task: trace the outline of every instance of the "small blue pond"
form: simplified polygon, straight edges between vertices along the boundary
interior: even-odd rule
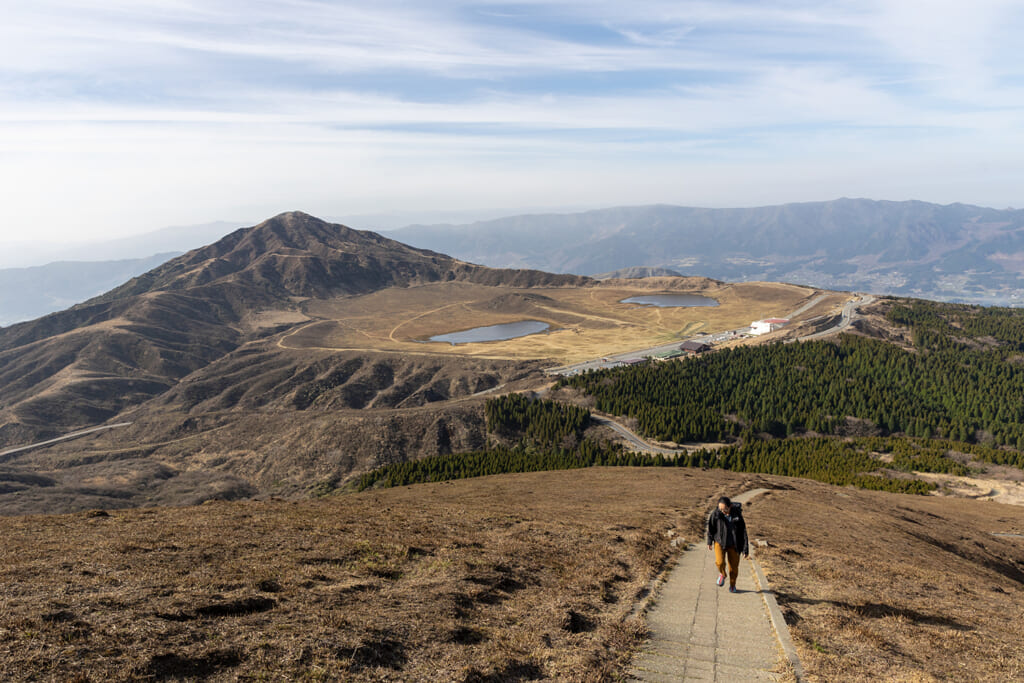
[[[717,307],[720,303],[714,299],[700,295],[686,294],[654,294],[627,298],[620,301],[620,303],[629,303],[659,307]]]
[[[549,323],[533,320],[526,320],[517,322],[474,328],[458,332],[439,335],[431,337],[428,341],[435,342],[445,342],[453,345],[465,343],[479,342],[502,341],[522,337],[547,331],[550,327]]]

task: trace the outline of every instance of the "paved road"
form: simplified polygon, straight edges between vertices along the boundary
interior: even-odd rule
[[[858,317],[857,308],[870,304],[876,299],[869,295],[863,295],[858,298],[848,301],[843,308],[840,320],[836,325],[828,329],[809,335],[800,338],[800,341],[807,341],[821,338],[842,332],[850,326]]]
[[[591,413],[591,420],[597,423],[608,426],[621,435],[631,444],[635,446],[642,452],[676,456],[682,453],[688,453],[687,449],[672,449],[660,447],[649,443],[641,437],[613,419],[601,416]]]
[[[665,448],[652,444],[611,417],[600,416],[592,413],[590,418],[595,422],[608,426],[625,438],[627,442],[635,447],[641,452],[676,456],[681,453],[687,453],[689,449],[683,448],[675,449]],[[834,326],[828,329],[814,334],[801,337],[800,341],[815,339],[831,335],[846,329],[857,317],[856,310],[859,306],[866,305],[874,301],[874,297],[865,294],[857,299],[850,300],[844,306],[840,321]],[[793,318],[809,309],[823,299],[826,295],[819,295],[792,314]]]
[[[682,341],[693,341],[710,344],[722,342],[749,333],[750,326],[746,327],[709,334],[690,337],[685,340],[681,339],[657,346],[644,349],[615,354],[570,365],[546,369],[547,374],[568,375],[577,374],[589,370],[610,367],[632,360],[642,359],[671,351],[678,351]]]
[[[95,432],[112,429],[126,427],[132,424],[132,422],[124,422],[102,426],[81,430],[48,440],[6,450],[0,453],[0,457],[6,460],[8,456],[35,448],[53,444],[59,442],[76,438]]]
[[[712,552],[708,551],[701,537],[697,544],[684,552],[657,596],[653,607],[647,614],[649,637],[643,649],[633,660],[629,679],[654,683],[686,681],[778,681],[787,656],[782,643],[790,643],[788,631],[780,616],[778,621],[783,633],[777,635],[770,613],[774,598],[767,585],[760,585],[753,558],[741,560],[740,576],[737,582],[738,593],[730,594],[727,587],[718,587],[715,582],[718,575]],[[745,503],[765,490],[757,489],[735,497],[737,501]]]

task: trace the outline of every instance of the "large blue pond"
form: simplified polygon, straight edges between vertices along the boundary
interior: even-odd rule
[[[522,337],[547,331],[550,327],[549,323],[533,320],[525,320],[511,323],[474,328],[458,332],[439,335],[431,337],[428,341],[435,342],[445,342],[453,345],[465,343],[499,341],[507,340]]]
[[[621,300],[620,303],[629,303],[659,307],[716,307],[720,303],[714,299],[700,295],[688,294],[654,294],[632,297]]]

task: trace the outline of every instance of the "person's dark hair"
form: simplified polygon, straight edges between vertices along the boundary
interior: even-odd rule
[[[720,504],[724,503],[726,505],[731,507],[732,503],[729,497],[725,496],[723,496],[719,498],[718,503]]]

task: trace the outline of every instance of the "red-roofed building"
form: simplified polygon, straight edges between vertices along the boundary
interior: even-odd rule
[[[789,319],[775,318],[769,318],[752,322],[750,328],[751,334],[756,335],[766,334],[780,328],[789,322]]]

